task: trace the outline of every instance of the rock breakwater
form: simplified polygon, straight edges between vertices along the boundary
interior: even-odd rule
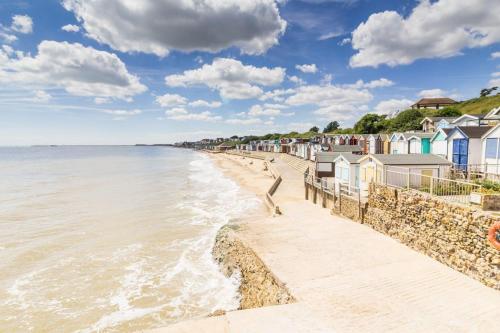
[[[293,297],[283,283],[277,279],[250,247],[247,246],[230,226],[224,226],[218,233],[212,253],[215,260],[220,266],[223,273],[228,277],[234,274],[239,274],[241,278],[241,282],[239,290],[241,296],[240,309],[247,309],[265,306],[287,304],[295,301]]]

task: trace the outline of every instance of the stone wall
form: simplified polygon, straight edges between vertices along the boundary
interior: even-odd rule
[[[378,231],[388,235],[417,250],[493,288],[500,290],[500,252],[492,247],[487,238],[489,228],[494,222],[498,221],[500,217],[474,208],[444,201],[444,200],[419,193],[371,184],[368,205],[363,221]]]
[[[355,198],[343,194],[339,196],[339,197],[335,204],[336,205],[332,208],[333,213],[339,214],[356,221],[363,221],[363,216],[364,210],[366,206],[365,204],[361,203]]]
[[[498,194],[483,194],[482,197],[482,207],[484,210],[499,211],[500,211],[500,195]]]
[[[238,238],[235,232],[231,230],[231,227],[227,226],[221,229],[218,233],[212,253],[215,260],[219,265],[223,273],[228,277],[234,274],[239,274],[241,278],[241,282],[239,290],[241,296],[240,309],[246,309],[272,305],[285,304],[293,302],[293,298],[284,284],[276,278],[255,253]]]

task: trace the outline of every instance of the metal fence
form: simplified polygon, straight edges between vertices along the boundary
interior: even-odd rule
[[[451,201],[466,204],[471,204],[471,193],[480,191],[482,187],[481,185],[465,181],[441,178],[421,174],[391,170],[387,170],[385,173],[384,185],[410,190],[414,190],[436,196]]]
[[[450,178],[455,179],[478,180],[488,180],[498,182],[500,182],[500,164],[470,164],[464,165],[454,164],[450,171]]]

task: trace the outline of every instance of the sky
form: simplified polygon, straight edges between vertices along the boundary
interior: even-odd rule
[[[484,0],[439,0],[435,1],[383,0],[45,0],[0,0],[0,145],[173,143],[179,141],[307,130],[313,126],[323,127],[330,121],[339,121],[343,127],[350,127],[366,113],[386,114],[404,109],[422,97],[449,97],[459,100],[477,97],[482,88],[500,85],[500,1]]]

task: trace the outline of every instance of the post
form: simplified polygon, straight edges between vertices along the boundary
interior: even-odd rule
[[[431,175],[430,180],[430,195],[433,195],[433,186],[434,180],[433,182],[433,178]]]
[[[409,191],[410,187],[410,169],[408,169],[407,178],[407,188]]]

